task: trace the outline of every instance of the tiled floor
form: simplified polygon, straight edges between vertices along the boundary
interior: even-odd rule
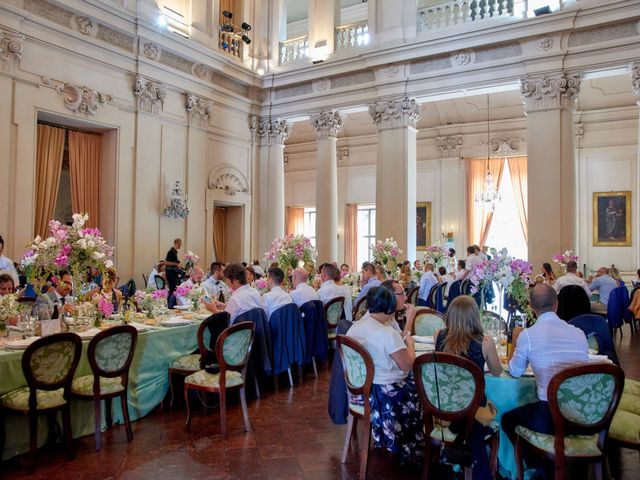
[[[254,432],[249,434],[244,432],[240,407],[235,401],[228,409],[228,440],[221,440],[218,409],[203,416],[201,409],[195,409],[190,433],[184,427],[185,413],[184,406],[154,412],[144,419],[133,424],[134,440],[127,444],[125,430],[119,426],[104,434],[102,452],[93,452],[93,436],[76,440],[77,459],[68,461],[62,447],[46,448],[38,452],[38,467],[35,475],[30,475],[23,457],[0,464],[0,478],[85,479],[96,480],[105,478],[162,479],[204,478],[209,479],[345,479],[358,478],[358,452],[351,450],[347,465],[340,465],[340,456],[344,438],[345,426],[333,426],[327,414],[327,396],[329,373],[325,366],[317,381],[308,373],[306,382],[291,389],[281,388],[279,393],[268,392],[259,400],[250,402],[249,409]],[[393,479],[420,478],[420,471],[401,467],[384,452],[371,450],[369,479]],[[631,338],[627,326],[624,338],[618,344],[618,350],[626,376],[640,380],[640,335]],[[621,451],[621,479],[640,479],[640,464],[638,452]]]

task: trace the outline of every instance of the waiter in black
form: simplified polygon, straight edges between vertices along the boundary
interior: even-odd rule
[[[169,287],[169,296],[173,294],[176,289],[180,275],[180,269],[181,265],[178,256],[178,251],[181,247],[183,241],[179,238],[175,238],[173,245],[167,253],[165,261],[166,272],[166,276]]]

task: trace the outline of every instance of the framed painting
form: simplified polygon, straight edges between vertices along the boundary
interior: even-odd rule
[[[431,245],[431,234],[432,212],[432,202],[418,202],[416,206],[416,250],[421,251],[425,251],[427,246]]]
[[[619,192],[593,192],[593,246],[631,246],[631,191],[623,191]]]

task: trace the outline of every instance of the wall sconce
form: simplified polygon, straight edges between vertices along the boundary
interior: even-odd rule
[[[447,243],[453,243],[454,239],[454,226],[450,224],[450,230],[446,232],[443,231],[441,234],[444,242]],[[442,227],[442,230],[444,230],[444,227]]]
[[[164,210],[164,215],[171,218],[180,218],[184,219],[188,217],[190,210],[187,200],[187,195],[182,192],[180,181],[176,181],[170,197],[170,203]]]

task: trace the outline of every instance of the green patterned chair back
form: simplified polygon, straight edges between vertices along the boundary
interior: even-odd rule
[[[110,328],[99,333],[90,341],[87,354],[88,358],[94,377],[117,377],[127,373],[134,355],[137,342],[138,333],[135,327],[128,325],[121,325]]]
[[[587,336],[588,346],[589,349],[595,351],[597,354],[600,350],[600,349],[597,335],[594,333],[592,334]]]
[[[440,312],[427,308],[417,308],[413,326],[415,336],[416,335],[423,336],[433,336],[436,330],[440,330],[445,328],[444,316]]]
[[[22,358],[22,364],[23,372],[28,384],[31,389],[56,390],[66,385],[70,385],[76,370],[82,350],[82,342],[79,336],[73,333],[58,333],[40,339],[31,344],[25,351]]]
[[[372,358],[365,348],[357,341],[345,335],[336,335],[337,348],[343,365],[345,380],[347,388],[352,395],[362,395],[365,405],[365,415],[370,415],[370,409],[369,396],[373,382],[374,372],[374,366]]]
[[[246,321],[237,323],[223,331],[218,338],[216,346],[216,352],[221,373],[220,377],[224,377],[224,370],[230,370],[244,372],[249,359],[254,336],[255,323]]]
[[[419,285],[418,287],[414,287],[408,294],[407,303],[414,304],[412,305],[417,305],[417,302],[419,290]]]
[[[356,304],[355,309],[354,320],[361,320],[359,319],[363,317],[366,312],[368,308],[367,301],[366,297],[364,297]]]
[[[325,316],[328,328],[331,329],[335,329],[341,317],[344,305],[345,298],[341,296],[332,299],[325,304]]]
[[[203,369],[208,365],[218,363],[216,353],[218,334],[222,329],[230,324],[230,315],[226,312],[219,312],[210,316],[203,320],[199,326],[197,333],[197,340],[199,348],[200,358],[200,368]]]

